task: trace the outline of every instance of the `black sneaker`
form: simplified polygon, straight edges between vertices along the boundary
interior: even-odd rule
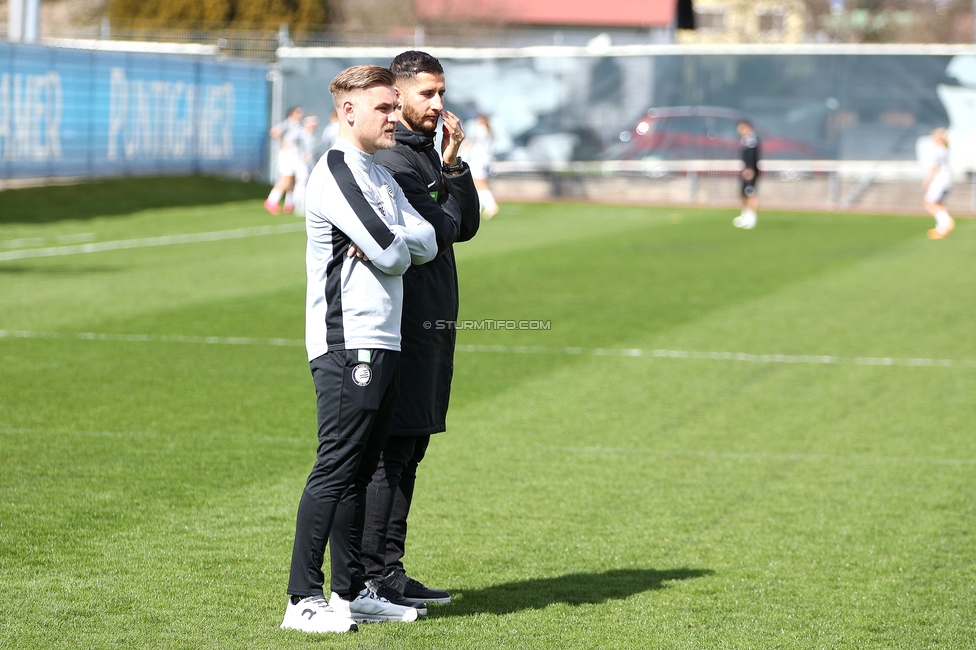
[[[428,588],[418,581],[406,575],[403,569],[395,569],[385,576],[385,584],[408,600],[422,601],[426,603],[443,604],[450,604],[450,595],[447,591]]]
[[[427,606],[425,602],[415,599],[406,598],[399,592],[388,586],[383,578],[365,581],[367,589],[377,596],[387,600],[392,604],[404,607],[411,607],[418,610],[418,615],[423,616],[427,616]]]

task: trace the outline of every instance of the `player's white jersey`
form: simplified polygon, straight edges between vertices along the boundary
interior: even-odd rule
[[[487,179],[490,172],[490,167],[493,160],[494,140],[490,129],[485,125],[475,120],[469,127],[464,141],[461,147],[460,154],[468,164],[473,177],[479,179]]]
[[[937,169],[932,181],[933,185],[937,183],[944,187],[950,187],[952,183],[952,179],[951,170],[949,166],[949,153],[947,148],[943,146],[937,146],[933,162],[933,166]]]
[[[281,133],[280,140],[280,145],[282,149],[289,149],[298,148],[303,129],[301,122],[295,120],[287,119],[274,126]]]
[[[422,264],[436,257],[437,247],[434,228],[414,210],[388,171],[373,162],[373,156],[362,151],[344,139],[339,139],[315,166],[308,181],[306,201],[306,228],[308,239],[306,254],[307,277],[306,344],[309,361],[330,351],[349,349],[400,349],[400,327],[402,307],[402,275],[411,264]],[[354,245],[366,256],[366,260],[348,256],[349,245]]]
[[[952,188],[952,177],[951,170],[949,166],[949,153],[946,147],[938,145],[935,151],[935,155],[933,159],[933,167],[935,170],[925,194],[925,200],[935,203],[943,203]]]
[[[316,148],[318,144],[318,139],[314,132],[303,129],[299,138],[299,149],[302,159],[306,164],[310,165],[315,162],[314,157]]]

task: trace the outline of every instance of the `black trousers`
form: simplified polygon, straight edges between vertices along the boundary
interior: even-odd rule
[[[403,568],[402,559],[404,555],[407,530],[407,521],[415,486],[418,465],[425,455],[431,435],[413,436],[389,436],[367,490],[365,530],[363,535],[362,558],[368,579],[380,577],[395,568]]]
[[[367,488],[387,439],[398,392],[399,351],[369,350],[370,362],[361,361],[364,351],[348,350],[327,353],[311,361],[310,366],[317,396],[318,418],[318,445],[316,461],[309,476],[299,504],[288,591],[290,595],[302,597],[324,594],[324,575],[322,568],[327,541],[330,548],[331,568],[331,590],[346,598],[352,598],[365,587],[365,572],[361,559],[361,552]]]

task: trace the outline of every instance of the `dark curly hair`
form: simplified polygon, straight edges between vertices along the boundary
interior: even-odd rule
[[[416,76],[421,73],[427,73],[435,75],[443,75],[444,71],[442,66],[438,59],[424,52],[420,51],[410,50],[402,53],[395,57],[390,66],[390,70],[394,73],[398,81]]]

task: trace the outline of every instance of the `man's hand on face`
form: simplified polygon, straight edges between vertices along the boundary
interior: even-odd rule
[[[457,116],[445,109],[441,114],[443,120],[442,129],[442,158],[444,162],[449,165],[454,165],[457,161],[457,155],[460,145],[464,138],[464,135],[460,120]]]

